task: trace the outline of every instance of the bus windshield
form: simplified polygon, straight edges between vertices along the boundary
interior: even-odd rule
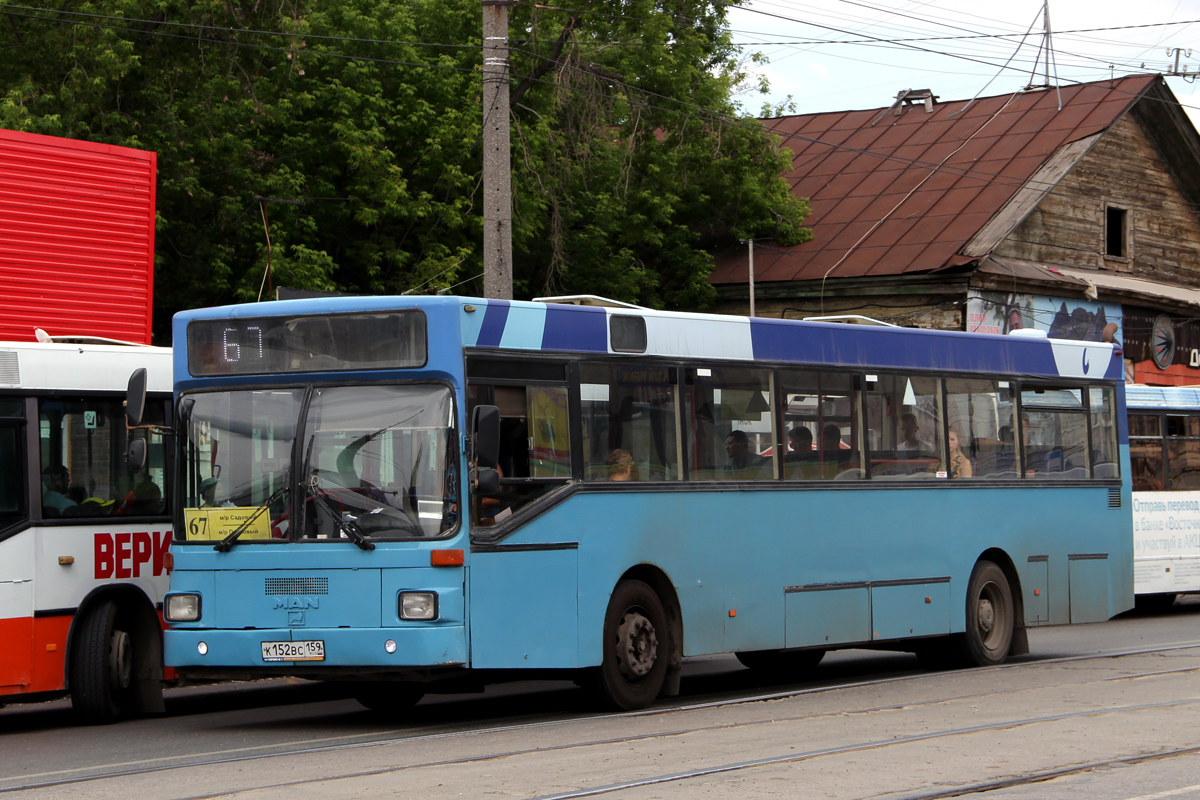
[[[255,542],[259,541],[351,539],[395,539],[442,536],[452,531],[458,522],[457,442],[450,389],[428,385],[341,385],[199,393],[186,396],[181,404],[186,480],[183,540]]]

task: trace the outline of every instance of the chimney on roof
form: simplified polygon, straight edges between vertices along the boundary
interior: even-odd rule
[[[933,112],[938,96],[933,95],[931,89],[908,89],[898,92],[895,103],[875,119],[871,124],[873,126],[889,112],[893,112],[894,116],[900,116],[905,106],[911,106],[923,103],[927,114]]]

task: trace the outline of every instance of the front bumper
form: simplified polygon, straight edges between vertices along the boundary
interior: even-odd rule
[[[168,629],[164,635],[164,656],[167,665],[179,668],[196,667],[216,669],[257,669],[274,674],[288,673],[289,668],[302,668],[306,674],[325,667],[359,667],[377,669],[431,668],[466,665],[467,661],[465,627],[460,625],[360,629],[332,628],[226,630],[218,629]],[[265,661],[262,657],[262,642],[320,640],[325,642],[325,659],[321,661]],[[384,645],[389,639],[396,643],[395,652],[388,653]],[[199,645],[203,642],[207,653],[201,656]]]

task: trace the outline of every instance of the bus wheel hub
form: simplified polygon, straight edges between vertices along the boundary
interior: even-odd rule
[[[992,602],[988,599],[984,598],[979,601],[978,613],[979,627],[983,632],[988,633],[993,629],[995,621],[994,616],[994,608]]]
[[[627,677],[640,678],[649,673],[654,666],[657,654],[657,638],[653,623],[639,612],[631,611],[625,614],[618,629],[618,654],[621,672]]]
[[[110,646],[109,662],[111,680],[114,689],[121,690],[127,689],[131,683],[132,671],[131,639],[126,632],[118,629],[113,631]]]

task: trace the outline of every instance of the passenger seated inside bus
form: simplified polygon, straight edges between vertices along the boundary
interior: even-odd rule
[[[57,518],[63,516],[67,509],[75,507],[76,503],[67,497],[66,493],[70,484],[69,472],[65,466],[58,465],[48,467],[43,470],[42,477],[43,490],[42,495],[42,502],[43,518]]]
[[[896,451],[907,452],[915,452],[928,454],[933,452],[933,447],[927,440],[921,439],[919,425],[914,413],[906,412],[900,416],[900,430],[901,436],[896,447]]]
[[[163,501],[161,489],[153,481],[146,479],[136,485],[125,497],[113,513],[120,515],[146,515],[160,513],[163,507]]]
[[[798,424],[788,432],[789,452],[785,454],[784,459],[786,463],[805,461],[812,461],[815,457],[813,449],[813,432],[808,428]]]
[[[945,464],[939,462],[938,472],[945,471],[950,479],[965,478],[973,477],[974,472],[972,461],[962,453],[959,446],[960,438],[958,432],[953,426],[948,429],[948,445],[949,461],[948,470]]]
[[[725,450],[727,458],[724,468],[727,477],[740,477],[745,476],[749,473],[756,473],[763,467],[770,464],[770,458],[761,456],[751,451],[747,434],[741,430],[733,430],[725,437]]]
[[[820,463],[820,477],[827,480],[834,479],[858,479],[866,477],[858,454],[858,450],[843,442],[841,427],[836,423],[828,423],[821,429],[821,448],[818,452]]]
[[[626,451],[622,449],[614,449],[609,455],[606,461],[608,469],[608,481],[613,482],[624,482],[638,479],[636,475],[637,469],[632,456]]]

